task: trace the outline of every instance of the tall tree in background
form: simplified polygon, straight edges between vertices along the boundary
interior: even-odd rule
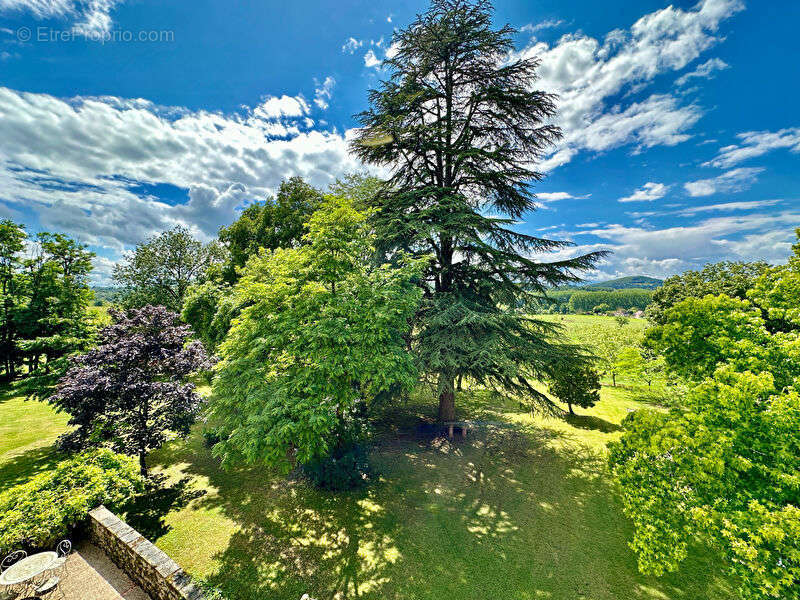
[[[88,310],[93,298],[88,279],[92,268],[93,253],[87,250],[86,246],[62,234],[44,232],[37,234],[32,244],[31,257],[24,261],[21,282],[24,287],[25,303],[17,312],[19,340],[17,344],[22,357],[27,358],[30,376],[22,388],[27,394],[40,399],[47,398],[58,378],[67,369],[67,357],[77,352],[85,351],[91,344],[96,325]]]
[[[189,286],[204,277],[209,266],[223,259],[224,253],[217,243],[212,243],[206,245],[194,238],[186,227],[179,226],[152,237],[126,256],[123,261],[114,266],[113,279],[123,287],[122,303],[126,308],[140,307],[148,305],[160,305],[179,312],[183,304],[184,297]]]
[[[524,316],[519,308],[547,286],[578,281],[575,271],[591,267],[600,256],[598,252],[559,262],[537,262],[528,256],[562,248],[568,243],[525,235],[512,230],[515,220],[535,208],[531,183],[544,177],[532,165],[562,134],[551,121],[556,113],[553,95],[533,89],[538,63],[535,59],[508,61],[514,30],[509,26],[491,29],[492,5],[487,0],[434,0],[429,10],[393,37],[394,56],[384,62],[392,76],[369,93],[370,108],[357,116],[363,127],[351,145],[356,155],[366,162],[391,167],[392,177],[376,203],[375,226],[385,253],[401,250],[434,257],[424,279],[425,300],[418,316],[417,348],[424,370],[435,378],[438,387],[440,420],[452,420],[455,414],[454,379],[465,376],[504,392],[526,394],[548,407],[549,400],[530,385],[529,379],[547,377],[567,353],[580,360],[576,349],[556,343],[554,326]]]
[[[234,223],[220,229],[219,238],[222,243],[229,251],[230,257],[223,270],[223,277],[227,283],[235,283],[238,279],[237,269],[241,269],[250,257],[258,253],[260,248],[271,250],[278,248],[290,248],[300,245],[305,231],[303,226],[322,201],[323,195],[321,191],[307,183],[298,175],[282,182],[276,196],[248,206]]]
[[[17,331],[15,316],[21,301],[20,281],[18,272],[21,265],[21,254],[27,236],[23,227],[9,220],[3,220],[0,224],[0,291],[2,304],[0,318],[0,354],[6,377],[13,378],[15,371],[15,361],[18,353],[15,343]]]

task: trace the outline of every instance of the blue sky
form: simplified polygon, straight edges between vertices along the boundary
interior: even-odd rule
[[[89,244],[97,253],[95,282],[106,282],[114,260],[147,236],[180,223],[204,239],[209,239],[247,204],[274,191],[282,178],[298,174],[323,187],[340,174],[364,168],[347,152],[347,140],[356,124],[352,115],[365,107],[367,90],[384,76],[380,62],[390,51],[393,28],[408,24],[426,2],[226,2],[203,0],[0,0],[0,215],[24,222],[30,230],[62,230]],[[796,33],[800,24],[799,1],[705,0],[700,2],[624,1],[497,0],[496,21],[518,27],[515,55],[541,58],[541,88],[558,93],[563,140],[542,164],[549,177],[537,187],[541,205],[518,225],[522,231],[575,241],[576,247],[544,260],[599,247],[615,252],[589,279],[638,274],[662,277],[715,260],[785,260],[800,218],[800,125],[796,100],[800,95]]]

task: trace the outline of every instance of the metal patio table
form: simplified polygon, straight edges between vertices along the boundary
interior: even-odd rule
[[[36,582],[37,577],[49,570],[52,564],[58,557],[56,552],[48,551],[34,554],[17,562],[0,574],[0,586],[10,587],[12,590],[21,586],[24,592],[31,584]]]

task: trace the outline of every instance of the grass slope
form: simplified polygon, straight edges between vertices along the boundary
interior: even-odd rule
[[[58,454],[53,446],[57,437],[67,429],[68,415],[56,413],[49,405],[34,401],[27,401],[17,393],[15,386],[4,386],[0,392],[0,490],[25,481],[35,474],[47,469],[58,460]]]
[[[651,600],[732,599],[731,585],[701,551],[696,551],[677,574],[658,579],[638,574],[635,557],[627,545],[632,532],[616,500],[604,466],[605,443],[619,435],[619,423],[629,411],[640,407],[635,390],[605,387],[599,405],[569,420],[536,417],[481,390],[459,397],[461,416],[498,424],[470,432],[465,440],[448,441],[419,435],[415,425],[432,417],[434,408],[423,393],[384,416],[372,457],[378,474],[375,482],[365,490],[344,494],[319,492],[302,480],[284,477],[259,468],[223,471],[204,446],[198,426],[187,441],[175,440],[151,455],[149,464],[168,478],[164,491],[129,510],[126,518],[193,574],[220,586],[232,600],[263,598],[295,600],[307,592],[320,600],[349,598],[412,599],[458,599]],[[28,403],[31,415],[16,413],[16,429],[47,431],[50,441],[60,426],[56,415],[41,419],[48,407]],[[594,326],[603,326],[602,317],[566,317],[566,323],[575,333],[591,319]],[[7,411],[17,404],[0,403],[0,423],[6,423]],[[6,469],[7,453],[0,457],[0,473]],[[614,320],[606,317],[608,327],[618,327]],[[635,320],[625,327],[642,327]]]

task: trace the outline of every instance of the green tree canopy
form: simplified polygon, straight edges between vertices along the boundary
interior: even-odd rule
[[[321,191],[307,183],[298,175],[282,182],[276,195],[265,200],[249,205],[234,223],[220,229],[219,238],[222,244],[228,249],[230,256],[223,269],[224,280],[228,283],[234,283],[238,278],[237,269],[241,269],[250,257],[258,253],[261,248],[272,250],[279,248],[290,248],[301,244],[304,233],[304,225],[321,203],[323,196]]]
[[[568,361],[560,368],[556,369],[548,385],[550,392],[560,400],[568,405],[569,413],[574,415],[573,404],[583,408],[591,408],[599,401],[600,381],[597,371],[589,365]]]
[[[244,307],[221,346],[209,416],[222,439],[213,450],[227,464],[243,460],[287,468],[296,463],[304,464],[330,453],[346,440],[358,417],[375,399],[415,383],[417,375],[412,356],[406,351],[409,320],[417,308],[420,293],[413,281],[420,269],[418,262],[403,259],[398,266],[374,264],[374,243],[365,214],[356,211],[348,200],[329,196],[309,220],[303,242],[299,247],[265,250],[249,259],[234,290],[234,302]]]
[[[210,266],[222,261],[226,255],[223,249],[216,243],[204,244],[193,237],[189,230],[182,226],[181,225],[152,237],[138,246],[114,267],[113,278],[123,289],[121,300],[122,305],[127,308],[138,308],[148,305],[163,305],[171,310],[181,310],[186,292],[189,286],[205,277]]]
[[[668,368],[694,382],[683,404],[668,412],[640,409],[623,421],[624,432],[619,442],[611,445],[610,465],[621,486],[625,510],[634,523],[633,548],[638,555],[640,570],[657,575],[676,570],[686,557],[689,546],[698,541],[706,543],[741,581],[740,592],[748,600],[775,598],[794,600],[800,598],[800,375],[800,332],[768,329],[763,313],[791,324],[793,291],[791,283],[796,263],[792,258],[787,266],[766,269],[743,295],[759,298],[760,311],[745,300],[724,295],[686,298],[664,311],[661,324],[647,334],[650,345],[664,354]]]
[[[400,249],[416,256],[432,257],[423,279],[424,300],[414,325],[418,334],[415,347],[424,371],[438,383],[440,420],[455,418],[454,380],[462,375],[506,393],[522,393],[546,406],[549,400],[528,382],[551,374],[553,365],[571,351],[556,342],[554,327],[527,317],[519,309],[549,286],[578,281],[575,272],[595,264],[597,253],[557,262],[539,262],[532,255],[562,248],[568,243],[521,234],[513,229],[516,218],[535,209],[532,183],[544,177],[533,165],[562,134],[553,121],[556,111],[553,95],[534,89],[538,63],[536,59],[508,61],[514,30],[509,26],[492,29],[492,5],[486,0],[433,0],[429,9],[405,29],[394,32],[395,55],[383,62],[391,77],[369,92],[370,108],[357,116],[363,127],[352,142],[353,153],[366,162],[389,167],[393,176],[375,202],[379,250],[389,256]]]
[[[696,381],[712,376],[717,367],[723,363],[733,364],[740,370],[747,370],[758,373],[767,370],[777,369],[776,376],[782,383],[788,383],[797,369],[787,355],[784,344],[788,341],[781,336],[770,334],[759,310],[753,307],[748,301],[731,298],[725,295],[709,296],[701,299],[687,298],[665,312],[663,325],[650,328],[646,335],[646,344],[663,355],[669,370],[680,377]]]
[[[0,222],[0,294],[2,294],[0,320],[0,355],[7,378],[13,377],[15,370],[15,363],[19,353],[16,345],[19,321],[15,318],[23,300],[21,280],[19,272],[22,264],[22,253],[27,236],[23,227],[6,218]]]
[[[643,572],[658,575],[678,569],[690,546],[699,540],[714,548],[726,566],[743,581],[742,597],[749,599],[781,598],[787,600],[800,598],[800,430],[800,396],[796,390],[777,391],[771,374],[738,373],[731,367],[724,367],[689,394],[686,408],[667,413],[642,408],[626,418],[622,440],[611,445],[611,466],[622,487],[625,512],[634,521],[633,547]]]
[[[767,327],[775,331],[792,331],[800,329],[800,227],[796,231],[798,241],[792,248],[792,253],[786,265],[775,266],[764,269],[747,296],[758,306],[764,307]]]
[[[756,279],[768,268],[767,263],[761,262],[746,263],[742,262],[720,262],[706,265],[701,271],[690,270],[669,278],[653,293],[652,300],[647,309],[647,317],[656,324],[664,324],[666,311],[687,298],[702,298],[708,295],[716,295],[724,294],[730,297],[745,300]]]

